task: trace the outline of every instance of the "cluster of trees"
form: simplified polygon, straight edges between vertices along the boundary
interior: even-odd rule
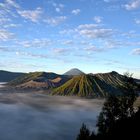
[[[134,137],[139,137],[140,117],[140,108],[134,108],[134,106],[133,105],[137,97],[137,95],[135,92],[135,84],[133,79],[130,74],[129,76],[128,73],[125,78],[125,80],[123,90],[123,94],[121,95],[113,95],[113,94],[109,96],[104,104],[101,112],[98,118],[97,124],[98,130],[97,134],[93,133],[95,132],[90,132],[90,130],[83,124],[80,130],[80,132],[78,136],[77,135],[77,140],[100,140],[109,138],[110,139],[118,138],[119,139],[123,137],[131,137],[136,138]]]

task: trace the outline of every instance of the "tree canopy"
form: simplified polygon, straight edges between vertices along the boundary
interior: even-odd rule
[[[137,97],[137,95],[135,91],[135,83],[131,75],[127,73],[125,75],[124,84],[124,88],[122,89],[122,93],[121,95],[117,95],[111,94],[106,100],[103,106],[102,110],[99,115],[97,123],[98,131],[97,135],[94,135],[94,137],[91,137],[90,132],[85,125],[81,128],[80,132],[79,136],[81,136],[78,140],[82,140],[84,134],[87,134],[87,133],[83,133],[84,131],[81,131],[84,127],[84,130],[85,130],[86,127],[86,132],[88,132],[88,134],[86,138],[83,140],[92,140],[110,138],[122,138],[122,136],[131,136],[135,137],[139,134],[138,131],[137,127],[139,127],[140,125],[140,109],[138,109],[137,113],[133,105]]]

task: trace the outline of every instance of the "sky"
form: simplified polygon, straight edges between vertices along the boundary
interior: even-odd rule
[[[37,71],[49,71],[59,73],[61,74],[72,68],[78,68],[86,73],[94,73],[116,71],[122,74],[127,71],[134,74],[134,77],[140,78],[140,0],[0,0],[0,69],[3,70],[24,72]]]

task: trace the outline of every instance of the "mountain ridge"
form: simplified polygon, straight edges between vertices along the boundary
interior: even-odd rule
[[[123,80],[124,77],[116,72],[109,72],[111,73],[99,74],[86,74],[78,76],[75,76],[71,79],[65,83],[61,86],[53,90],[52,94],[55,95],[62,95],[73,96],[77,95],[78,96],[83,96],[100,97],[104,97],[108,95],[109,94],[115,93],[117,94],[121,92],[121,88],[119,88],[123,86]]]
[[[59,86],[61,85],[68,80],[69,80],[70,77],[62,75],[57,74],[52,72],[33,72],[26,74],[17,78],[12,81],[9,82],[8,85],[17,87],[18,88],[26,89],[27,87],[27,89],[31,88],[40,89],[38,88],[43,89],[47,89]]]
[[[124,78],[126,77],[114,71],[106,73],[100,73],[94,74],[90,73],[90,74],[70,75],[62,75],[51,72],[33,72],[27,73],[18,77],[15,79],[7,83],[7,86],[17,89],[22,90],[27,89],[26,91],[30,89],[33,90],[45,90],[45,93],[48,93],[54,95],[74,96],[89,97],[105,97],[109,95],[107,94],[120,94],[124,84]],[[139,81],[138,79],[134,79],[136,82],[136,80]]]
[[[16,78],[20,76],[25,74],[26,73],[18,72],[12,72],[4,70],[0,70],[0,82],[8,82],[15,79]]]

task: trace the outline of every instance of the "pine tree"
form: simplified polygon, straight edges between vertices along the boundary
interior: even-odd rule
[[[104,104],[102,111],[99,116],[97,124],[98,130],[99,135],[105,136],[107,135],[111,135],[111,131],[114,126],[118,120],[124,120],[128,118],[133,116],[134,114],[134,109],[133,104],[136,99],[137,95],[135,92],[134,86],[135,84],[133,78],[130,76],[133,76],[128,74],[128,72],[125,76],[124,82],[124,86],[122,90],[122,95],[110,95],[107,99],[107,100]]]
[[[81,127],[79,135],[78,135],[76,140],[89,140],[90,135],[90,131],[89,130],[84,123],[83,125],[82,123],[82,127]]]
[[[99,116],[98,119],[97,125],[98,129],[98,133],[101,135],[105,135],[109,133],[109,132],[112,128],[116,121],[117,120],[118,120],[120,113],[120,109],[119,100],[117,96],[110,95],[107,99],[107,100],[104,104],[103,109],[102,107],[102,111]]]

